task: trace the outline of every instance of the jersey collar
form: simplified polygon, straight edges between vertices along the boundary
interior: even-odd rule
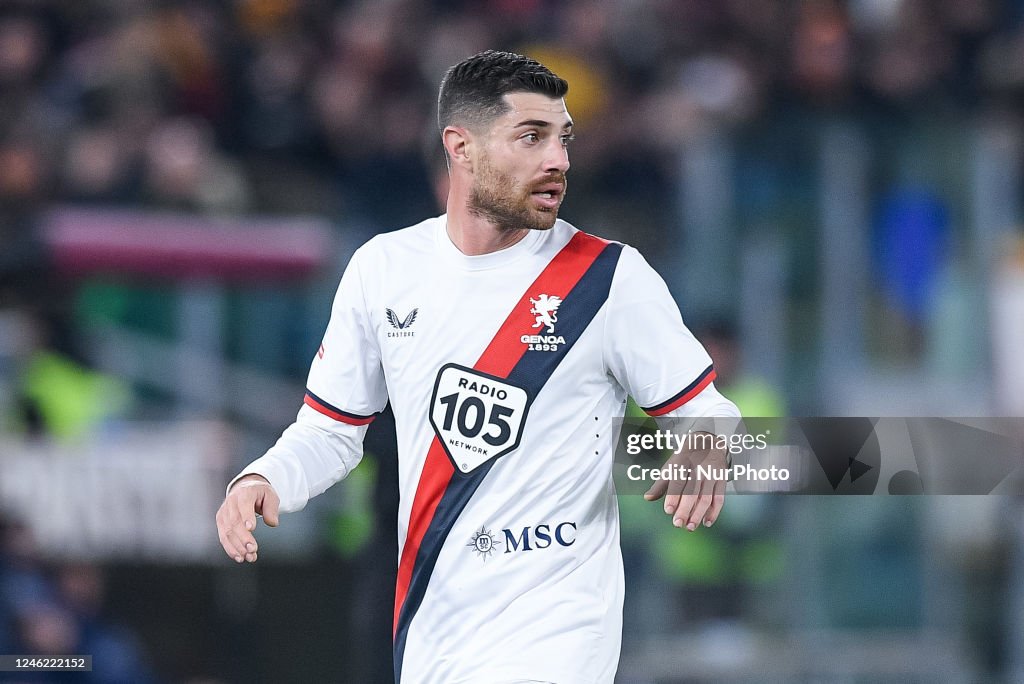
[[[530,230],[522,240],[504,249],[486,254],[471,256],[464,254],[455,246],[447,232],[447,214],[440,216],[437,222],[435,232],[435,241],[439,250],[444,257],[460,268],[467,270],[483,270],[497,268],[511,263],[528,254],[535,253],[550,231]]]

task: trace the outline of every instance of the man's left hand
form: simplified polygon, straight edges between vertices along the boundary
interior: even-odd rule
[[[664,497],[664,511],[672,517],[674,526],[694,531],[702,523],[708,528],[716,521],[724,504],[726,482],[724,478],[715,479],[699,477],[699,465],[706,471],[713,469],[717,472],[723,472],[728,466],[725,450],[711,448],[707,449],[684,449],[677,454],[673,454],[666,462],[666,466],[679,466],[675,471],[686,476],[670,479],[660,479],[643,495],[647,501],[656,501]]]

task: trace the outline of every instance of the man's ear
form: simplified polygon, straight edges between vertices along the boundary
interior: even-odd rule
[[[451,170],[457,167],[472,169],[472,150],[474,143],[471,132],[467,128],[452,126],[447,126],[442,133],[442,141],[447,154]]]

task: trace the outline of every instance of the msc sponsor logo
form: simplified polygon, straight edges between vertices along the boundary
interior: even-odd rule
[[[500,547],[502,543],[493,535],[491,530],[485,529],[484,525],[479,530],[475,532],[467,546],[473,549],[474,553],[485,561],[496,552],[497,547]]]
[[[502,530],[504,537],[505,554],[516,552],[524,552],[545,549],[555,545],[566,547],[572,546],[576,542],[577,528],[576,522],[562,522],[554,525],[548,524],[540,524],[532,527],[528,526],[515,530],[506,528]]]
[[[475,532],[466,546],[472,549],[473,553],[485,561],[494,554],[520,553],[546,549],[553,546],[570,547],[577,541],[577,523],[568,521],[555,524],[541,524],[530,526],[502,529],[498,535],[483,525]]]

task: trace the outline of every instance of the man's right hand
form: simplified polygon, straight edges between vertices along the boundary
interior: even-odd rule
[[[219,540],[228,556],[240,564],[243,560],[254,563],[257,559],[258,546],[253,535],[256,525],[256,514],[262,515],[265,523],[271,527],[277,527],[278,521],[279,497],[265,478],[256,474],[248,474],[233,484],[216,515]]]

